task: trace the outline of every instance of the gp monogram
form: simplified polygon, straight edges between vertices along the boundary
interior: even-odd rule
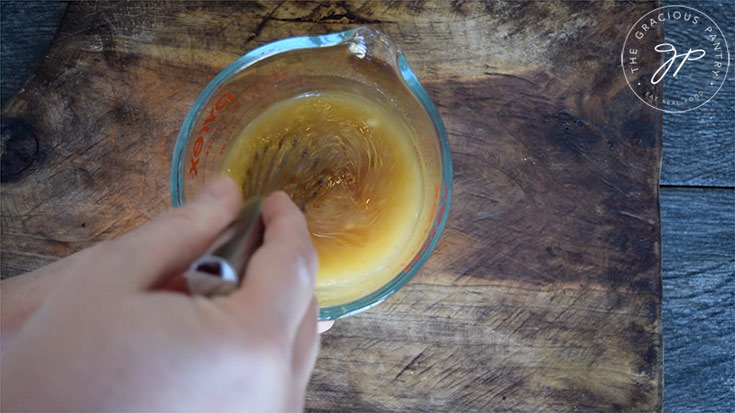
[[[633,26],[626,37],[621,55],[621,63],[626,80],[632,91],[645,103],[655,109],[671,113],[681,113],[695,109],[705,104],[715,96],[725,81],[729,67],[730,57],[726,40],[721,30],[711,18],[702,12],[687,6],[676,5],[658,8],[641,17]],[[664,83],[666,87],[666,94],[662,93]]]

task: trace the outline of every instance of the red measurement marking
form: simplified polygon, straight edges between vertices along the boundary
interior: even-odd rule
[[[205,167],[202,172],[202,178],[203,182],[206,182],[206,174],[207,168]],[[203,163],[206,167],[209,151],[208,150],[205,154]]]
[[[203,161],[203,165],[205,166],[202,171],[202,181],[206,180],[206,175],[207,167],[206,169],[208,155],[209,155],[212,146],[212,142],[210,141],[205,149],[205,153]],[[219,126],[212,131],[211,136],[215,136],[215,135],[219,129]]]
[[[232,93],[226,92],[219,98],[214,107],[210,111],[209,116],[206,120],[195,141],[189,174],[196,177],[199,169],[199,157],[206,140],[205,136],[213,136],[216,130],[209,133],[210,123],[217,119],[223,123],[229,121],[230,117],[224,114],[220,116],[219,112],[223,110],[233,102],[236,102],[235,111],[242,102],[244,106],[237,121],[226,127],[229,131],[224,141],[230,141],[235,129],[249,111],[257,106],[262,109],[276,100],[274,92],[280,91],[282,87],[290,87],[298,82],[289,82],[289,76],[280,70],[271,74],[269,78],[270,82],[263,82],[249,87],[235,97]],[[205,164],[213,142],[208,143],[203,164]],[[306,83],[306,79],[302,77],[299,81],[302,85]],[[224,153],[224,148],[219,151],[220,156]]]
[[[214,108],[211,109],[207,118],[205,119],[201,129],[199,130],[192,149],[192,157],[190,162],[189,175],[196,177],[198,174],[198,166],[200,159],[200,155],[206,139],[205,136],[212,136],[217,130],[217,128],[209,134],[211,128],[210,124],[218,118],[219,112],[225,109],[234,99],[234,95],[229,92],[225,92],[217,101]],[[206,155],[204,163],[206,164]]]
[[[416,158],[420,161],[422,158],[417,149],[415,145],[412,145],[412,148],[415,154]]]

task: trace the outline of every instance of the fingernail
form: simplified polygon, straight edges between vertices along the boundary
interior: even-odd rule
[[[318,322],[317,326],[317,330],[319,334],[321,334],[325,332],[331,328],[334,324],[334,323],[333,319],[328,321],[322,321]]]
[[[221,176],[214,179],[206,185],[205,189],[201,193],[200,198],[206,198],[214,200],[218,200],[227,197],[229,193],[233,191],[236,185],[232,179],[226,176]]]

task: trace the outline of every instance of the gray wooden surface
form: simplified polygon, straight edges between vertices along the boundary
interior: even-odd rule
[[[727,189],[667,188],[661,191],[661,205],[663,242],[663,290],[664,296],[663,315],[664,353],[664,405],[667,412],[714,411],[732,412],[735,381],[735,364],[732,357],[735,352],[735,284],[732,277],[735,272],[735,231],[733,227],[735,204],[735,191]]]
[[[16,1],[0,0],[0,14],[2,21],[1,28],[2,36],[0,40],[1,57],[0,62],[1,71],[0,82],[0,98],[3,103],[17,90],[34,69],[48,46],[58,27],[66,7],[66,1]]]
[[[717,412],[735,412],[735,308],[735,164],[735,138],[732,131],[735,126],[735,77],[733,65],[725,85],[715,99],[703,107],[689,113],[664,116],[664,146],[661,182],[661,205],[663,241],[664,410],[674,412],[708,411]],[[64,2],[23,1],[19,2],[1,0],[2,54],[0,58],[3,101],[14,93],[33,69],[45,50],[63,14]],[[735,45],[735,8],[730,1],[687,2],[711,16],[720,26],[731,43],[731,50]]]
[[[683,2],[666,0],[663,5],[685,4],[705,13],[716,22],[729,42],[731,61],[729,73],[724,85],[712,101],[695,110],[680,114],[665,114],[663,120],[663,155],[661,179],[661,204],[663,271],[663,298],[662,319],[664,342],[664,410],[671,412],[735,412],[735,118],[735,66],[733,62],[735,43],[735,3],[728,1]],[[703,74],[693,66],[681,74],[695,79]],[[685,40],[665,33],[666,39],[675,44],[687,44]]]
[[[663,157],[661,179],[661,186],[715,186],[733,187],[735,183],[735,132],[733,132],[735,115],[735,62],[733,62],[735,45],[735,1],[716,1],[686,2],[678,0],[671,1],[667,0],[664,5],[686,4],[699,10],[712,18],[718,25],[729,42],[731,61],[729,73],[724,85],[712,100],[696,110],[678,114],[666,114],[663,119]],[[684,80],[691,77],[693,83],[704,76],[706,78],[710,69],[707,65],[690,65],[681,71],[680,75]],[[678,34],[665,34],[666,40],[679,45],[694,44]],[[682,31],[682,33],[693,35],[694,31]],[[664,86],[664,96],[668,92]]]

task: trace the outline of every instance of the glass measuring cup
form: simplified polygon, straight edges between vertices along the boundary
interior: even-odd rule
[[[331,320],[357,313],[380,303],[408,282],[428,258],[435,246],[446,222],[451,195],[452,169],[449,145],[445,129],[434,105],[410,68],[403,54],[395,43],[383,34],[369,27],[360,27],[346,31],[318,36],[295,37],[274,42],[255,49],[238,59],[215,77],[200,94],[184,120],[174,151],[171,174],[171,191],[173,206],[180,206],[199,192],[208,180],[222,173],[223,162],[238,136],[249,124],[274,103],[301,95],[332,91],[345,91],[359,94],[380,103],[402,119],[412,133],[408,136],[420,169],[422,206],[416,217],[413,230],[417,241],[406,246],[413,251],[394,276],[379,285],[364,282],[361,288],[341,296],[338,291],[315,290],[320,303],[320,320]]]

